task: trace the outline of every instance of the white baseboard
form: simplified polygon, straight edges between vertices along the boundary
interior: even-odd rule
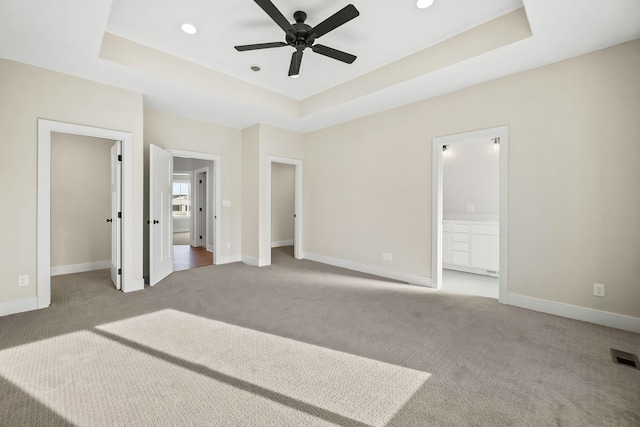
[[[245,264],[252,266],[259,266],[259,262],[257,258],[252,257],[244,255],[241,256],[241,261]]]
[[[640,333],[640,318],[583,307],[567,304],[516,294],[509,293],[507,297],[507,304],[523,308],[545,313],[601,325],[623,330]]]
[[[180,228],[178,229],[174,228],[173,232],[174,234],[177,233],[189,232],[190,230],[190,228]]]
[[[241,262],[243,258],[239,255],[234,255],[230,256],[224,257],[219,257],[217,265],[221,265],[231,263],[237,262]]]
[[[409,284],[422,286],[431,287],[431,278],[423,276],[391,270],[375,266],[339,259],[329,257],[321,255],[305,252],[304,257],[306,259],[322,263],[344,268],[365,273],[396,280],[409,283]]]
[[[4,316],[38,309],[38,302],[37,297],[32,297],[19,300],[11,301],[3,303],[0,303],[0,316]]]
[[[212,252],[213,254],[214,250],[214,245],[206,245],[206,249],[208,252]]]
[[[277,241],[272,242],[271,246],[272,248],[288,246],[293,246],[294,244],[294,240],[292,239],[289,240]]]
[[[111,260],[101,261],[88,263],[51,267],[51,276],[56,276],[65,274],[69,274],[96,270],[107,269],[111,267],[111,263]]]

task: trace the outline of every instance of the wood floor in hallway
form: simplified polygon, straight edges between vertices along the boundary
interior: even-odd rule
[[[213,253],[208,251],[203,247],[193,247],[189,245],[173,245],[173,261],[174,271],[186,270],[198,267],[213,265]]]

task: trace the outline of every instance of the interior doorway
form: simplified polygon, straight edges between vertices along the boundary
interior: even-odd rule
[[[111,269],[111,280],[116,289],[121,289],[121,277],[122,223],[118,215],[122,211],[121,162],[121,142],[107,139],[65,133],[51,132],[51,175],[50,179],[51,195],[51,276],[104,269]]]
[[[302,160],[273,156],[267,156],[267,212],[266,233],[269,250],[261,253],[266,253],[267,258],[266,262],[259,265],[272,265],[272,253],[274,249],[279,255],[293,257],[297,259],[303,259],[302,212]]]
[[[139,283],[133,283],[133,255],[131,238],[132,234],[133,215],[132,174],[132,152],[132,133],[52,121],[50,120],[38,119],[38,180],[37,184],[38,194],[37,227],[37,289],[36,308],[44,308],[49,306],[51,302],[51,173],[52,166],[51,149],[51,139],[53,133],[77,135],[121,141],[120,165],[121,191],[121,208],[119,217],[121,221],[121,255],[118,260],[109,259],[109,262],[120,262],[120,283],[122,291],[127,292],[139,289]],[[99,222],[105,221],[102,217]]]
[[[501,302],[507,302],[507,187],[508,127],[495,128],[442,137],[434,138],[432,145],[433,184],[432,193],[432,287],[453,292],[496,298]]]
[[[449,292],[498,299],[499,256],[498,252],[499,218],[499,139],[496,137],[454,141],[443,147],[443,204],[442,254],[443,260],[442,289]]]
[[[177,271],[216,264],[220,258],[217,250],[220,233],[218,226],[220,222],[219,214],[220,184],[220,156],[176,150],[166,150],[173,154],[173,165],[174,187],[172,207],[173,235],[173,271]]]
[[[279,163],[273,163],[271,171],[271,236],[272,262],[283,257],[294,257],[295,243],[294,237],[295,233],[295,165]]]

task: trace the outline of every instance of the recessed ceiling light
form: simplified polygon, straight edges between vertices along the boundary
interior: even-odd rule
[[[416,6],[421,9],[425,9],[431,6],[434,2],[434,0],[417,0],[417,2]]]
[[[192,35],[197,33],[197,29],[193,24],[189,23],[184,23],[183,25],[182,23],[181,29],[186,33]]]

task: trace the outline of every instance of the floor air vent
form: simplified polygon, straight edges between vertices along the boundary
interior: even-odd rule
[[[638,357],[634,354],[614,349],[610,349],[613,361],[618,364],[628,366],[635,369],[639,369]]]

